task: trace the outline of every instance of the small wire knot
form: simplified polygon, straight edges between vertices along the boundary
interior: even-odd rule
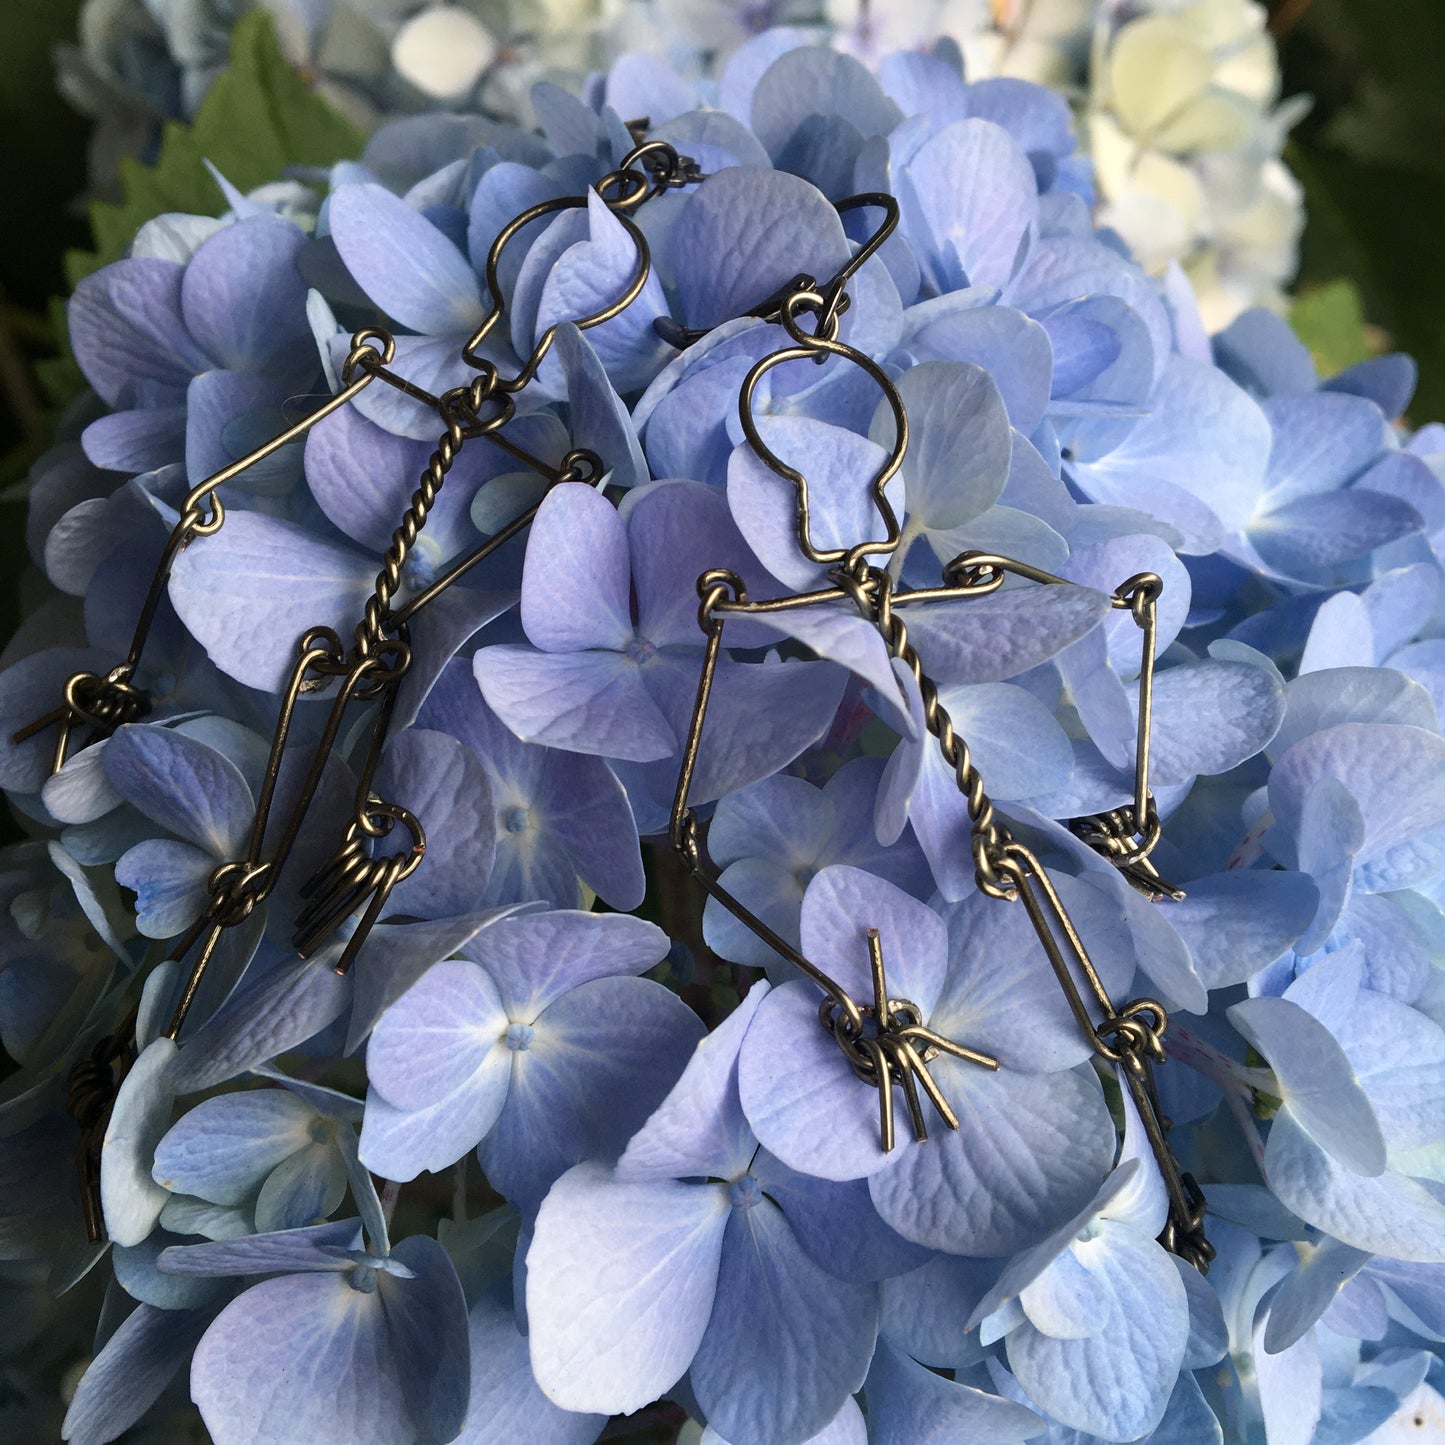
[[[1187,896],[1184,890],[1164,880],[1148,857],[1161,837],[1162,829],[1152,794],[1147,799],[1143,826],[1138,822],[1136,806],[1130,804],[1105,813],[1069,819],[1067,826],[1072,833],[1115,866],[1135,889],[1156,903],[1164,898],[1179,902]]]
[[[59,728],[50,773],[58,773],[68,759],[73,730],[79,724],[89,725],[90,731],[86,744],[108,737],[120,726],[139,721],[151,711],[150,693],[131,684],[132,664],[126,661],[102,676],[86,671],[76,673],[67,680],[62,691],[63,701],[60,706],[11,734],[11,745],[19,745],[52,726]]]
[[[149,693],[131,684],[132,669],[125,663],[101,677],[89,672],[77,673],[67,681],[64,690],[65,703],[77,719],[90,724],[99,735],[107,735],[123,724],[136,722],[150,711]]]
[[[1204,1235],[1206,1201],[1202,1190],[1191,1173],[1182,1172],[1178,1178],[1184,1194],[1184,1209],[1172,1204],[1168,1219],[1157,1241],[1166,1249],[1178,1256],[1205,1275],[1217,1252]]]
[[[1100,1054],[1111,1061],[1122,1063],[1131,1068],[1141,1067],[1145,1058],[1160,1064],[1165,1062],[1164,1036],[1168,1023],[1168,1015],[1162,1004],[1153,999],[1139,998],[1127,1004],[1115,1014],[1106,1018],[1095,1027],[1095,1047]]]
[[[928,1134],[919,1094],[920,1087],[950,1130],[959,1128],[959,1121],[926,1067],[943,1052],[996,1071],[998,1059],[957,1044],[924,1025],[921,1008],[910,1000],[888,996],[879,931],[871,928],[867,932],[873,990],[872,1005],[860,1005],[844,990],[836,987],[819,1002],[819,1022],[835,1041],[858,1079],[878,1089],[882,1151],[892,1152],[895,1136],[892,1090],[895,1085],[903,1089],[915,1141],[926,1141]]]
[[[207,885],[211,900],[208,911],[212,921],[227,929],[247,920],[269,892],[270,864],[235,860],[220,865],[211,873]]]
[[[365,805],[348,825],[341,846],[331,860],[302,887],[300,896],[308,901],[298,917],[292,943],[300,957],[309,958],[346,918],[365,902],[365,912],[334,967],[338,974],[346,974],[394,888],[420,866],[426,852],[426,837],[420,821],[405,808],[369,794]],[[388,837],[399,822],[411,836],[409,849],[376,857],[370,855],[369,842]]]

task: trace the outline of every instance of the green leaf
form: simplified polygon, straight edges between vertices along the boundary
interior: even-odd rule
[[[219,215],[226,203],[204,163],[208,161],[239,189],[247,190],[280,177],[289,165],[325,166],[358,153],[364,141],[360,132],[302,80],[281,51],[270,15],[259,7],[245,14],[232,32],[229,68],[217,78],[190,127],[170,122],[164,129],[158,160],[152,167],[131,160],[122,164],[123,202],[94,204],[90,216],[95,248],[89,252],[73,251],[66,257],[69,284],[124,255],[140,226],[166,212]]]
[[[1368,342],[1363,304],[1358,288],[1348,279],[1339,279],[1300,295],[1293,303],[1289,317],[1292,327],[1308,348],[1321,375],[1330,376],[1369,357],[1372,353]]]
[[[301,79],[280,49],[271,17],[260,7],[245,15],[232,31],[229,68],[217,78],[190,127],[172,121],[164,128],[158,159],[151,167],[126,159],[120,168],[124,199],[119,203],[95,203],[90,214],[94,250],[67,252],[65,270],[70,287],[101,267],[123,257],[142,225],[165,212],[217,215],[226,205],[206,161],[242,191],[279,178],[289,165],[325,166],[360,152],[363,135]],[[59,403],[79,393],[85,383],[69,352],[63,304],[53,307],[60,358],[36,368],[40,382],[50,400]]]

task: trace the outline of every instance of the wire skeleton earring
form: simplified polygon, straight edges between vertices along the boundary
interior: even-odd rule
[[[89,728],[83,746],[149,714],[150,698],[134,681],[176,559],[192,542],[219,532],[227,516],[219,491],[229,481],[308,431],[379,380],[433,410],[444,430],[392,538],[348,647],[331,627],[315,626],[301,635],[281,703],[245,855],[218,866],[208,879],[208,906],[169,952],[174,961],[195,954],[165,1036],[177,1040],[222,936],[252,916],[275,888],[313,804],[351,703],[374,703],[350,819],[333,857],[304,884],[293,943],[302,958],[311,956],[359,909],[363,912],[334,967],[346,972],[393,890],[421,864],[428,846],[422,821],[405,808],[378,797],[372,786],[395,711],[399,685],[412,663],[409,623],[424,609],[532,522],[539,501],[458,560],[425,589],[396,606],[406,564],[460,450],[470,440],[485,439],[543,477],[547,490],[563,482],[599,483],[607,468],[594,452],[574,448],[555,467],[504,435],[515,412],[515,396],[535,379],[563,323],[548,326],[514,375],[506,376],[481,350],[506,310],[499,265],[505,248],[532,222],[590,203],[583,195],[546,201],[522,211],[501,230],[489,252],[484,272],[491,308],[459,355],[477,374],[470,383],[436,396],[390,369],[396,348],[391,334],[374,326],[356,332],[342,370],[342,388],[305,418],[191,489],[156,568],[126,658],[103,676],[80,672],[66,682],[61,705],[15,734],[18,743],[52,726],[58,731],[51,772],[64,766],[79,728]],[[610,321],[638,298],[651,272],[651,249],[630,213],[665,191],[705,180],[696,163],[663,141],[640,141],[594,189],[628,234],[637,254],[632,276],[607,306],[572,322],[582,331]],[[134,1031],[132,1019],[72,1072],[71,1095],[83,1136],[77,1158],[90,1238],[104,1238],[99,1195],[99,1151],[114,1095],[114,1042]],[[272,833],[278,786],[300,698],[333,688],[329,711],[294,797]],[[401,827],[410,842],[401,851],[373,857],[369,846]]]
[[[919,686],[927,730],[934,736],[967,802],[977,887],[990,898],[1021,902],[1079,1027],[1098,1056],[1116,1065],[1139,1113],[1169,1195],[1169,1215],[1160,1242],[1203,1271],[1214,1254],[1203,1233],[1203,1193],[1172,1155],[1152,1069],[1163,1060],[1167,1012],[1157,1001],[1141,997],[1116,1008],[1044,867],[996,813],[964,739],[958,734],[910,639],[903,613],[905,605],[981,596],[999,589],[1008,573],[1050,585],[1065,580],[992,553],[965,553],[944,567],[943,586],[898,592],[888,571],[872,559],[894,557],[902,540],[901,527],[883,489],[899,469],[908,444],[908,421],[901,396],[884,369],[838,338],[847,280],[880,247],[898,224],[898,204],[888,195],[870,194],[839,202],[839,209],[881,208],[885,219],[842,272],[823,285],[803,275],[792,290],[770,302],[766,319],[778,321],[791,342],[756,362],[740,386],[739,420],[754,454],[794,488],[797,546],[809,561],[828,568],[829,588],[753,602],[738,575],[718,568],[700,576],[698,620],[708,640],[671,814],[670,841],[701,886],[735,917],[821,987],[820,1024],[838,1041],[856,1074],[879,1090],[881,1143],[893,1146],[893,1086],[902,1088],[917,1138],[927,1137],[917,1090],[922,1087],[950,1128],[958,1123],[927,1072],[928,1051],[941,1049],[994,1069],[999,1061],[921,1030],[917,1006],[888,997],[881,943],[874,931],[868,935],[874,1001],[862,1006],[822,968],[791,946],[722,886],[689,798],[726,624],[730,616],[764,616],[806,606],[849,601],[878,630],[891,657],[903,663]],[[877,383],[895,418],[894,448],[867,486],[884,535],[845,547],[820,548],[813,537],[808,479],[772,453],[758,430],[751,405],[758,384],[771,368],[793,360],[826,361],[834,356],[861,368]],[[1099,817],[1074,820],[1072,829],[1119,868],[1132,885],[1156,899],[1183,896],[1161,880],[1147,859],[1161,833],[1147,778],[1159,577],[1143,573],[1124,582],[1111,601],[1130,612],[1141,630],[1143,646],[1134,805]],[[801,324],[811,314],[813,331]]]

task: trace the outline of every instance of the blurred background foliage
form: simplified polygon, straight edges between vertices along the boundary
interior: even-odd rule
[[[1420,363],[1420,385],[1408,419],[1415,424],[1445,418],[1445,88],[1445,0],[1271,0],[1271,27],[1279,40],[1285,95],[1311,94],[1314,106],[1295,131],[1285,157],[1305,188],[1308,214],[1293,320],[1327,373],[1381,349],[1407,349]],[[258,47],[236,53],[237,77],[215,103],[209,140],[173,132],[162,155],[176,163],[155,173],[133,166],[127,180],[133,206],[85,208],[87,122],[70,110],[55,91],[53,47],[74,40],[80,0],[5,0],[0,7],[0,52],[9,62],[0,72],[0,170],[10,183],[7,224],[0,228],[0,488],[17,484],[53,432],[67,384],[65,364],[56,360],[55,327],[62,315],[56,298],[99,259],[111,259],[145,216],[166,208],[220,209],[221,201],[194,165],[203,150],[242,186],[259,182],[289,159],[323,162],[356,142],[315,111],[299,135],[285,133],[297,97],[268,95]],[[22,505],[0,503],[0,564],[13,579],[24,566]],[[0,601],[0,636],[13,630],[13,610]]]

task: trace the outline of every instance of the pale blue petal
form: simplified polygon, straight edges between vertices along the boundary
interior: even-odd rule
[[[871,1445],[942,1445],[965,1440],[983,1445],[1012,1445],[1042,1435],[1048,1426],[1037,1414],[1022,1405],[965,1384],[953,1382],[921,1366],[891,1345],[887,1339],[880,1339],[867,1381]]]
[[[224,1095],[202,1101],[169,1130],[156,1148],[153,1176],[167,1190],[193,1195],[221,1205],[240,1205],[274,1167],[312,1142],[311,1128],[319,1116],[302,1098],[280,1088]]]
[[[699,647],[705,642],[698,620],[698,578],[705,571],[723,567],[738,573],[750,588],[763,584],[761,571],[733,522],[722,494],[696,481],[665,481],[628,494],[623,505],[631,551],[638,619],[637,632],[655,647]],[[729,645],[747,646],[771,640],[769,633],[758,634],[747,619],[732,619],[725,635]]]
[[[349,1219],[293,1230],[196,1245],[171,1246],[160,1256],[161,1269],[174,1274],[213,1277],[251,1276],[275,1272],[333,1273],[350,1271],[352,1263],[347,1252],[361,1243],[361,1232],[358,1220]]]
[[[468,1153],[496,1120],[503,1100],[463,1086],[425,1107],[410,1111],[395,1108],[375,1089],[368,1092],[358,1154],[366,1168],[384,1178],[407,1182],[423,1171],[439,1173]],[[509,1076],[505,1071],[505,1049],[497,1050],[503,1057],[503,1068],[497,1070],[505,1087]]]
[[[881,446],[853,432],[809,417],[784,415],[759,417],[758,429],[763,441],[777,458],[801,472],[809,486],[811,540],[815,549],[826,551],[886,538],[886,528],[872,497],[872,479],[881,471],[887,455]],[[728,462],[727,501],[740,531],[767,570],[789,587],[806,588],[819,584],[823,570],[800,551],[797,510],[798,492],[794,484],[771,470],[745,440],[733,452]],[[897,517],[902,519],[903,486],[895,476],[886,493]]]
[[[845,1282],[821,1270],[802,1250],[780,1211],[763,1198],[754,1207],[732,1210],[724,1237],[712,1316],[691,1365],[689,1381],[709,1421],[724,1437],[736,1440],[805,1440],[825,1427],[863,1382],[874,1349],[879,1311],[877,1288]]]
[[[883,1309],[880,1332],[886,1340],[918,1361],[931,1366],[950,1367],[970,1358],[979,1346],[979,1334],[971,1319],[976,1306],[993,1284],[998,1272],[998,1261],[974,1260],[952,1255],[934,1254],[927,1263],[907,1274],[883,1282]]]
[[[581,983],[535,1017],[535,1038],[512,1055],[511,1084],[500,1117],[481,1143],[479,1157],[490,1184],[527,1215],[535,1210],[555,1178],[584,1159],[611,1161],[621,1154],[628,1140],[662,1102],[687,1065],[704,1031],[695,1014],[675,995],[653,980],[610,976]]]
[[[892,1153],[881,1149],[878,1090],[856,1076],[838,1044],[819,1024],[820,991],[810,982],[796,981],[776,987],[760,1007],[743,1043],[738,1062],[738,1082],[743,1108],[759,1141],[789,1167],[820,1178],[838,1181],[858,1179],[896,1166],[908,1151],[930,1146],[914,1144],[905,1114],[896,1122],[897,1140]],[[945,1128],[925,1103],[931,1134]]]
[[[1073,752],[1069,739],[1051,710],[1024,688],[1010,683],[995,683],[945,689],[939,696],[960,736],[967,740],[980,775],[986,780],[990,795],[998,802],[1044,796],[1066,784],[1073,769]]]
[[[339,1207],[345,1195],[347,1182],[345,1162],[332,1142],[310,1144],[285,1160],[268,1176],[256,1198],[255,1223],[258,1231],[267,1232],[305,1227],[325,1218]]]
[[[1273,1355],[1289,1348],[1311,1330],[1340,1292],[1370,1259],[1370,1254],[1326,1238],[1316,1246],[1306,1246],[1299,1263],[1272,1298],[1264,1339],[1265,1352]]]
[[[477,278],[470,264],[439,229],[399,197],[373,183],[340,186],[328,199],[330,233],[348,269],[369,297],[387,314],[411,330],[428,335],[468,334],[480,324],[483,314]]]
[[[188,331],[209,357],[227,368],[262,372],[295,370],[299,360],[301,378],[307,374],[310,335],[305,315],[306,284],[296,263],[308,239],[298,225],[269,214],[241,220],[216,232],[200,246],[185,269],[181,285],[181,307]]]
[[[1295,576],[1304,576],[1355,559],[1422,529],[1423,523],[1417,510],[1407,502],[1378,492],[1356,490],[1303,496],[1273,509],[1256,519],[1250,529],[1250,538],[1262,558],[1274,569]]]
[[[129,849],[115,862],[115,881],[136,893],[136,927],[146,938],[167,939],[177,936],[199,917],[211,899],[207,884],[219,858],[187,844],[167,839],[152,839]]]
[[[664,1101],[632,1139],[617,1166],[617,1178],[642,1182],[694,1177],[733,1178],[748,1168],[758,1144],[745,1118],[738,1096],[738,1055],[743,1040],[770,988],[764,980],[749,988],[741,1003],[722,1023],[698,1043],[681,1078]]]
[[[880,1281],[913,1271],[930,1257],[928,1251],[903,1239],[877,1216],[864,1180],[836,1183],[795,1172],[764,1150],[758,1154],[751,1169],[767,1197],[779,1205],[802,1249],[824,1270],[848,1281]]]
[[[158,1266],[159,1255],[179,1237],[167,1232],[163,1226],[137,1246],[111,1246],[111,1259],[116,1281],[132,1298],[145,1304],[168,1310],[191,1310],[210,1305],[214,1311],[226,1298],[225,1287],[210,1279],[198,1276],[180,1276],[162,1271]]]
[[[564,1411],[546,1397],[533,1379],[527,1337],[520,1333],[515,1315],[485,1295],[472,1306],[468,1319],[471,1360],[472,1399],[462,1433],[456,1437],[456,1445],[512,1445],[527,1440],[546,1441],[551,1445],[592,1445],[608,1421],[606,1415]]]
[[[706,257],[709,264],[686,267],[679,279],[683,320],[689,327],[708,327],[749,311],[798,274],[806,272],[821,280],[830,277],[849,260],[849,248],[837,213],[820,192],[804,180],[785,173],[729,168],[703,183],[693,194],[674,231],[673,244],[677,255]]]
[[[1187,944],[1197,973],[1209,990],[1244,982],[1294,944],[1316,914],[1320,895],[1311,879],[1303,873],[1275,870],[1238,870],[1189,882],[1185,899],[1170,906],[1169,922]]]
[[[1049,338],[1043,327],[1020,312],[1004,306],[980,306],[971,298],[954,293],[929,300],[907,310],[906,346],[921,360],[968,362],[984,368],[991,376],[1005,404],[1010,424],[1024,435],[1032,434],[1042,420],[1049,397],[1049,381],[1052,359]]]
[[[712,1316],[725,1231],[730,1215],[725,1187],[615,1178],[605,1167],[583,1163],[559,1178],[541,1207],[527,1258],[527,1306],[533,1374],[546,1396],[565,1409],[603,1413],[631,1413],[673,1386],[692,1362]]]
[[[916,216],[919,232],[910,236],[916,251],[925,249],[932,254],[934,266],[947,283],[939,288],[952,291],[962,285],[1002,286],[1013,277],[1022,245],[1031,230],[1038,212],[1037,181],[1027,157],[1009,132],[987,120],[967,119],[949,124],[918,148],[907,163],[899,183],[911,204],[905,208]]]
[[[955,1041],[995,1056],[1009,1069],[1042,1073],[1072,1067],[1090,1057],[1091,1048],[1077,1024],[1023,909],[972,892],[943,911],[949,934],[950,965],[946,983],[929,1024]],[[1054,880],[1110,994],[1115,996],[1127,988],[1133,974],[1133,954],[1117,905],[1086,881],[1059,877]]]
[[[376,1278],[383,1305],[389,1344],[409,1412],[416,1445],[442,1445],[458,1437],[468,1411],[471,1379],[466,1307],[457,1274],[443,1246],[431,1237],[419,1235],[402,1240],[389,1256],[410,1271],[409,1278],[382,1270]]]
[[[1231,1022],[1270,1063],[1293,1121],[1345,1168],[1359,1175],[1379,1176],[1385,1168],[1385,1145],[1379,1124],[1342,1048],[1325,1027],[1298,1005],[1287,1000],[1262,996],[1242,1001],[1227,1010]]]
[[[945,928],[937,914],[893,884],[859,868],[839,864],[823,869],[812,881],[805,896],[801,916],[801,936],[805,955],[819,962],[860,1003],[872,999],[868,930],[878,929],[890,995],[915,1003],[926,1021],[942,988],[947,961]]]
[[[780,661],[775,657],[762,663],[719,662],[691,792],[693,804],[710,801],[775,773],[793,761],[831,725],[847,679],[846,672],[827,663],[796,660]],[[697,663],[672,659],[669,667],[654,666],[644,674],[679,737],[683,736],[695,699]],[[666,769],[669,803],[675,779],[673,768]],[[666,661],[661,653],[654,663]]]
[[[193,1034],[167,1070],[167,1084],[177,1092],[193,1092],[219,1084],[309,1039],[333,1022],[351,1001],[351,980],[337,975],[324,959],[310,961],[292,960],[254,984],[250,983]]]
[[[1156,787],[1184,783],[1194,774],[1216,774],[1226,772],[1263,749],[1278,728],[1285,712],[1283,688],[1276,674],[1243,661],[1213,660],[1170,668],[1155,674],[1153,732],[1150,754],[1151,779]]]
[[[120,727],[104,749],[105,771],[113,786],[151,820],[205,851],[218,862],[238,856],[246,843],[255,813],[251,792],[235,763],[217,751],[175,729],[142,724]]]
[[[909,626],[910,638],[926,662],[928,672],[940,685],[1000,682],[1045,662],[1092,630],[1111,611],[1108,598],[1100,592],[1070,584],[1009,589],[982,597],[906,608],[899,611]]]
[[[1391,723],[1413,725],[1434,732],[1436,721],[1431,700],[1425,689],[1391,667],[1345,666],[1305,671],[1286,685],[1287,715],[1268,749],[1271,757],[1280,757],[1296,742],[1323,729],[1347,722]],[[1353,594],[1339,594],[1331,603]]]
[[[508,1020],[495,985],[486,971],[462,959],[437,963],[387,1010],[372,1032],[368,1049],[368,1073],[373,1087],[393,1106],[407,1111],[423,1108],[464,1087],[479,1094],[479,1111],[496,1115],[505,1097],[511,1062],[502,1043]]]
[[[1344,1243],[1391,1258],[1426,1263],[1445,1263],[1445,1207],[1422,1184],[1391,1170],[1371,1179],[1345,1170],[1312,1141],[1286,1111],[1274,1120],[1266,1146],[1265,1171],[1270,1184],[1281,1201],[1299,1216]]]
[[[191,1372],[191,1394],[216,1445],[259,1445],[262,1441],[297,1442],[341,1438],[363,1445],[389,1445],[418,1439],[414,1419],[405,1397],[389,1338],[387,1312],[378,1292],[363,1293],[339,1275],[301,1275],[268,1280],[243,1293],[222,1312],[196,1349]]]
[[[1070,474],[1092,501],[1136,507],[1175,527],[1181,534],[1183,552],[1213,552],[1226,533],[1241,528],[1251,516],[1263,477],[1270,437],[1268,422],[1257,405],[1222,374],[1209,367],[1176,358],[1169,363],[1150,400],[1150,409],[1118,447],[1096,461],[1071,464]],[[1200,426],[1200,418],[1209,418],[1210,426]]]
[[[1345,781],[1360,810],[1365,828],[1358,863],[1381,861],[1395,847],[1439,826],[1445,817],[1445,740],[1422,729],[1403,725],[1347,723],[1321,731],[1294,745],[1277,763],[1270,777],[1270,802],[1277,816],[1286,827],[1297,827],[1304,797],[1315,780],[1327,775]],[[1393,887],[1410,886],[1398,881]]]
[[[597,354],[584,333],[572,324],[559,326],[554,350],[568,402],[572,446],[593,450],[602,460],[612,486],[629,487],[648,481],[648,473],[641,446],[627,408],[615,390]]]
[[[76,1387],[63,1422],[63,1437],[71,1445],[103,1445],[124,1433],[155,1403],[212,1321],[212,1309],[165,1309],[143,1304],[130,1313],[91,1362]]]
[[[1108,1439],[1133,1439],[1153,1429],[1163,1417],[1181,1369],[1188,1336],[1188,1310],[1183,1284],[1168,1253],[1146,1238],[1144,1248],[1130,1251],[1128,1270],[1103,1272],[1098,1279],[1107,1300],[1107,1322],[1101,1332],[1082,1339],[1053,1339],[1027,1324],[1009,1335],[1007,1346],[1010,1367],[1029,1398],[1059,1422]]]
[[[509,905],[453,917],[417,923],[389,923],[373,929],[358,953],[351,975],[356,983],[345,1052],[353,1054],[384,1012],[434,964],[457,953],[481,931],[519,911],[519,905]]]
[[[513,1020],[530,1023],[558,998],[585,982],[609,976],[641,974],[664,959],[670,945],[667,935],[654,924],[627,915],[558,910],[505,919],[478,934],[466,949],[466,955],[484,967],[497,990],[501,1009]]]
[[[634,637],[629,608],[629,561],[626,531],[615,507],[591,487],[580,483],[565,483],[551,490],[540,506],[529,535],[523,578],[521,617],[530,642],[548,653],[568,653],[590,648],[621,650]]]
[[[101,1160],[101,1197],[109,1239],[120,1245],[141,1244],[155,1226],[169,1193],[151,1177],[155,1149],[170,1123],[174,1095],[166,1080],[166,1069],[178,1052],[174,1040],[158,1037],[143,1050],[121,1084],[102,1145]]]
[[[374,587],[376,563],[359,553],[319,540],[293,523],[251,512],[229,514],[223,531],[183,551],[176,560],[170,583],[170,597],[182,621],[218,667],[245,685],[273,692],[281,690],[297,656],[296,641],[307,627],[327,625],[348,634]]]
[[[475,675],[488,706],[524,741],[628,761],[651,761],[669,757],[678,746],[676,736],[644,685],[639,666],[623,653],[609,652],[545,653],[507,643],[481,649],[474,658]]]
[[[1389,437],[1387,421],[1376,406],[1362,398],[1339,394],[1313,392],[1302,395],[1270,397],[1261,406],[1273,429],[1268,478],[1268,504],[1273,508],[1300,497],[1334,491],[1353,478],[1387,446]]]
[[[376,790],[380,797],[409,810],[420,822],[428,840],[446,840],[445,850],[429,846],[415,872],[392,891],[386,904],[389,913],[425,919],[447,918],[462,914],[475,904],[491,871],[496,846],[495,821],[491,787],[481,759],[448,734],[413,727],[391,737],[377,774]],[[377,846],[377,855],[395,853],[411,845],[409,831],[398,827],[391,840]]]
[[[1263,1349],[1264,1320],[1258,1320],[1252,1330],[1253,1356],[1261,1411],[1269,1439],[1281,1445],[1311,1445],[1322,1416],[1322,1369],[1317,1336],[1311,1331],[1290,1348],[1275,1355]]]
[[[1403,1002],[1363,987],[1350,1002],[1339,1039],[1351,1060],[1380,1125],[1387,1149],[1393,1154],[1422,1148],[1445,1137],[1445,1031],[1438,1022]]]
[[[999,1255],[1026,1248],[1076,1213],[1091,1198],[1113,1161],[1115,1131],[1096,1084],[1074,1072],[1042,1076],[990,1071],[942,1055],[928,1067],[959,1119],[959,1130],[931,1129],[929,1141],[906,1150],[896,1165],[870,1177],[870,1190],[881,1215],[903,1236],[926,1246],[975,1255]]]
[[[910,439],[902,465],[909,521],[912,526],[941,531],[962,526],[997,502],[1007,479],[1011,450],[1009,419],[998,388],[990,374],[980,366],[962,362],[925,362],[905,372],[896,385],[909,415]],[[870,430],[871,439],[883,446],[892,445],[895,423],[886,402],[875,413]]]

